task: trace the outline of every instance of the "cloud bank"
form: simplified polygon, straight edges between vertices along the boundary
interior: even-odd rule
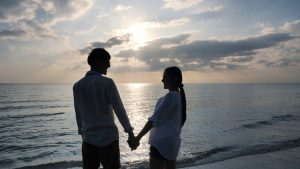
[[[52,26],[61,21],[74,19],[78,17],[84,13],[91,7],[92,1],[90,0],[63,0],[65,1],[57,0],[50,1],[44,0],[25,0],[21,1],[17,0],[0,0],[0,21],[5,24],[4,28],[0,29],[0,38],[20,39],[24,39],[45,38],[45,37],[52,38],[57,38],[54,32],[51,27]]]
[[[104,42],[99,41],[91,42],[90,45],[82,49],[79,49],[79,53],[83,55],[86,54],[90,53],[91,50],[95,48],[110,48],[117,45],[120,45],[129,41],[131,35],[129,34],[124,34],[126,35],[116,36],[111,38]]]
[[[187,40],[193,35],[189,34],[182,34],[177,36],[166,38],[160,38],[149,42],[144,46],[136,50],[130,49],[120,51],[116,56],[126,61],[130,58],[134,58],[146,64],[148,71],[157,71],[167,66],[174,65],[179,65],[185,70],[200,70],[204,68],[212,68],[216,69],[220,68],[235,69],[243,66],[243,63],[252,61],[254,57],[259,51],[260,49],[264,49],[276,46],[277,44],[295,39],[298,37],[292,36],[288,33],[274,33],[237,40],[226,41],[216,40],[197,40],[190,42]]]

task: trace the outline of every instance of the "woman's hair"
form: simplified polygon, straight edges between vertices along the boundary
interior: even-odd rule
[[[177,79],[177,85],[180,90],[182,106],[182,126],[183,126],[186,120],[186,101],[185,92],[183,88],[184,85],[182,83],[182,75],[181,71],[178,67],[172,66],[174,67],[169,67],[165,69],[165,73],[167,73],[169,77],[173,79]]]

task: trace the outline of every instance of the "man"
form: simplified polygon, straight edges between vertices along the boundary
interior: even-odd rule
[[[113,169],[120,168],[120,158],[118,130],[114,122],[114,116],[113,111],[114,111],[125,131],[129,135],[128,140],[130,140],[134,137],[133,130],[121,100],[116,86],[113,80],[107,77],[101,76],[107,74],[107,70],[110,66],[110,55],[104,48],[95,48],[89,55],[87,61],[91,68],[82,79],[75,83],[73,87],[74,103],[78,132],[82,137],[83,141],[82,145],[83,167],[85,169],[98,169],[101,163],[104,169]]]

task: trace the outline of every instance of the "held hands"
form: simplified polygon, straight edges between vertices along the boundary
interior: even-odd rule
[[[138,149],[136,148],[140,145],[139,141],[141,140],[139,138],[134,136],[133,133],[131,134],[129,134],[128,141],[127,139],[128,144],[131,149],[131,151]]]

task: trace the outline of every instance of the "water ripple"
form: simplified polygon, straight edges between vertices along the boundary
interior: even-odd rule
[[[27,106],[8,106],[0,107],[0,111],[10,111],[17,110],[32,109],[40,109],[55,108],[68,107],[70,106],[62,105],[31,105]]]
[[[12,115],[1,117],[0,116],[0,120],[15,119],[20,119],[27,118],[31,117],[29,118],[36,117],[42,117],[53,116],[65,114],[64,112],[60,112],[56,113],[46,113],[34,114],[18,115],[13,115],[12,117]]]

